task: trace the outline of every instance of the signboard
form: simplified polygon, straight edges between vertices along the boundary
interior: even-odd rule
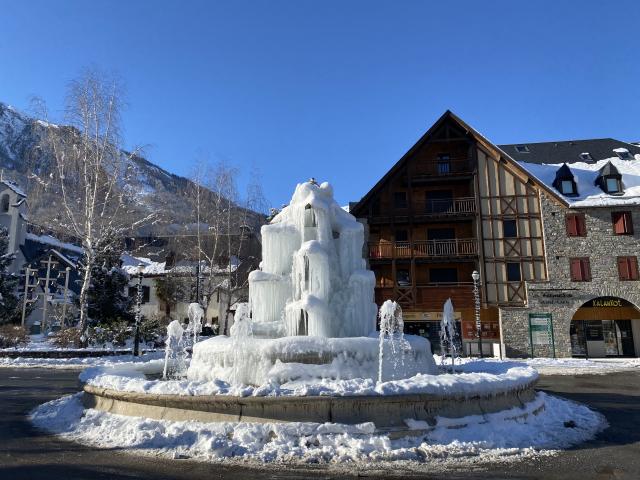
[[[531,349],[532,358],[534,355],[534,345],[546,345],[552,348],[553,356],[555,359],[555,347],[552,316],[550,313],[531,313],[529,316],[529,326]]]
[[[403,311],[403,319],[406,321],[438,321],[442,320],[443,312],[419,312]],[[454,320],[461,320],[461,312],[454,312]]]

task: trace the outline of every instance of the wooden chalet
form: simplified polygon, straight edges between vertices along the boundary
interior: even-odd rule
[[[380,304],[387,299],[397,300],[403,308],[407,332],[427,336],[436,347],[443,303],[451,297],[468,353],[477,353],[472,273],[476,269],[481,274],[481,318],[485,353],[490,353],[491,345],[500,339],[499,308],[524,306],[527,300],[525,282],[546,281],[547,274],[539,192],[543,189],[554,199],[557,194],[535,180],[515,161],[448,110],[358,203],[351,205],[350,212],[365,224],[369,265],[376,275],[376,302]]]

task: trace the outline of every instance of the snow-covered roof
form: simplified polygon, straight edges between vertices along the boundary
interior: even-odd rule
[[[142,272],[143,275],[158,275],[166,273],[166,262],[157,262],[145,257],[136,257],[126,253],[121,255],[122,267],[124,271],[130,275],[137,275],[139,265],[143,265]]]
[[[562,196],[572,207],[611,206],[640,205],[640,154],[636,154],[633,160],[623,160],[616,156],[590,163],[580,162],[570,163],[568,167],[573,175],[577,186],[577,196]],[[622,194],[614,195],[606,193],[595,183],[600,171],[609,161],[622,176],[622,182],[624,191]],[[556,172],[565,164],[561,163],[543,164],[519,162],[519,164],[546,186],[561,195],[563,194],[552,186],[556,176]]]
[[[181,262],[171,268],[166,268],[166,262],[157,262],[145,257],[139,257],[133,256],[127,253],[121,254],[122,268],[130,275],[138,275],[138,265],[143,264],[143,276],[163,275],[168,273],[181,274],[195,274],[196,270],[197,262]],[[232,272],[236,270],[241,262],[233,255],[230,262],[230,267]],[[216,264],[213,273],[224,273],[228,272],[229,267],[224,266],[219,268]],[[203,265],[200,270],[203,275],[210,274],[211,268],[207,265]]]
[[[65,250],[70,251],[81,254],[84,252],[83,248],[77,245],[69,243],[63,242],[49,235],[38,235],[31,233],[26,233],[26,239],[36,242],[48,245],[59,250]]]
[[[2,180],[0,183],[11,189],[13,191],[18,195],[26,198],[26,193],[15,183],[11,181],[7,180]]]

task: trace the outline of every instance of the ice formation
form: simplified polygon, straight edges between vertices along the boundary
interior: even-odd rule
[[[459,354],[458,349],[458,340],[455,325],[455,319],[454,310],[451,299],[449,298],[444,305],[441,323],[440,338],[442,360],[443,366],[448,353],[451,358],[451,365],[452,373],[455,369],[455,361]]]
[[[379,378],[380,354],[387,356],[382,375],[384,379],[406,378],[420,373],[433,374],[437,372],[428,340],[416,336],[404,341],[401,317],[394,324],[393,334],[379,338],[376,332],[377,307],[374,301],[375,276],[367,267],[363,258],[364,226],[335,202],[332,187],[327,183],[317,184],[314,180],[297,185],[290,203],[269,224],[262,227],[262,268],[249,274],[249,303],[237,305],[230,337],[218,336],[195,344],[187,376],[190,380],[207,381],[223,380],[235,385],[260,385],[307,380],[311,378],[332,379]]]
[[[378,382],[381,383],[384,378],[388,380],[402,378],[406,375],[404,361],[407,352],[411,350],[411,346],[404,338],[404,325],[401,307],[394,301],[386,300],[380,308],[379,315],[380,320],[379,341],[379,353]]]
[[[165,342],[165,357],[163,375],[163,379],[179,378],[185,375],[187,370],[186,359],[187,354],[185,345],[184,330],[178,320],[173,320],[167,327],[167,338]]]
[[[188,309],[188,313],[189,323],[187,327],[187,333],[191,340],[191,345],[195,345],[198,341],[198,337],[202,331],[202,321],[205,315],[203,307],[198,303],[189,303]]]
[[[298,185],[290,203],[269,224],[262,227],[263,259],[260,270],[251,273],[249,279],[250,310],[256,336],[275,338],[285,336],[309,335],[328,338],[366,336],[375,330],[376,306],[373,300],[375,281],[374,273],[366,269],[362,253],[364,238],[364,227],[351,215],[343,210],[334,200],[332,187],[327,183],[318,184],[312,181]]]

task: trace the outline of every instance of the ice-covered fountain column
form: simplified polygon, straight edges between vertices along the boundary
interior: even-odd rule
[[[343,210],[334,200],[332,187],[327,183],[319,185],[312,180],[298,185],[290,203],[267,225],[261,229],[263,246],[261,270],[250,273],[249,288],[251,316],[256,336],[274,337],[304,335],[327,337],[344,337],[365,336],[375,330],[376,306],[374,302],[374,273],[366,269],[362,253],[364,238],[364,227],[351,215]]]

